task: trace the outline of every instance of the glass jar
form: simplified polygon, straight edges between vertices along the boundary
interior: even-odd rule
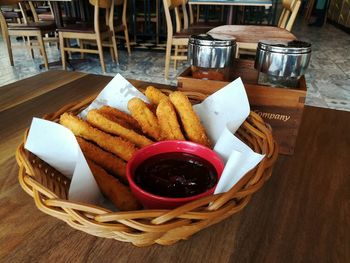
[[[211,80],[224,81],[228,81],[229,79],[230,69],[229,67],[221,68],[205,68],[201,67],[191,66],[192,77],[195,78],[200,79]]]

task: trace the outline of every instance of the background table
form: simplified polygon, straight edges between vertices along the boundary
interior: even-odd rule
[[[232,24],[233,12],[233,7],[236,6],[263,6],[266,8],[270,8],[272,5],[272,0],[189,0],[187,4],[194,5],[211,5],[228,6],[230,7],[229,12],[229,14],[227,20],[227,24]]]
[[[55,111],[67,103],[82,99],[99,91],[110,81],[111,77],[74,72],[48,71],[37,76],[1,87],[0,108],[0,241],[0,261],[5,262],[168,262],[318,262],[347,262],[350,257],[350,211],[349,207],[350,199],[350,169],[349,165],[350,147],[350,113],[339,111],[306,106],[294,156],[280,156],[275,166],[272,176],[262,189],[256,193],[245,209],[233,216],[196,234],[187,241],[182,241],[168,247],[156,245],[149,247],[139,248],[127,243],[95,237],[76,230],[64,223],[39,211],[35,206],[33,199],[22,190],[17,180],[18,170],[14,155],[15,149],[22,139],[24,130],[29,127],[32,117]],[[131,81],[136,87],[145,87],[148,83],[137,81]],[[155,83],[155,87],[165,87]]]
[[[225,26],[220,26],[210,30],[208,33],[214,33],[218,35],[222,35],[225,36],[229,35],[235,37],[238,47],[245,48],[247,47],[251,49],[253,48],[257,49],[257,45],[260,40],[273,40],[284,41],[288,42],[296,39],[296,37],[290,32],[285,29],[273,26],[265,26],[243,25],[223,25]]]

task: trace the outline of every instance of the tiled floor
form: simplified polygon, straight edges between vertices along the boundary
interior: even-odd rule
[[[342,110],[350,111],[350,35],[328,24],[321,28],[317,27],[309,27],[300,22],[294,26],[293,32],[299,39],[313,43],[311,62],[306,77],[308,89],[306,104],[311,105]],[[106,53],[107,75],[113,75],[120,73],[127,78],[141,79],[142,80],[176,85],[176,76],[186,68],[186,63],[181,63],[175,71],[171,65],[169,80],[167,81],[163,78],[164,70],[164,51],[132,51],[130,58],[124,50],[119,50],[119,65],[112,63],[109,54]],[[37,52],[34,60],[30,59],[29,52],[25,49],[14,49],[14,55],[15,67],[10,67],[5,44],[0,36],[0,90],[3,85],[37,74],[45,70],[40,70],[39,66],[42,61]],[[91,55],[87,63],[82,63],[76,66],[76,70],[90,73],[101,74],[101,70],[97,56]],[[59,59],[59,53],[55,45],[47,49],[49,61],[54,61]],[[14,39],[13,42],[21,43]]]

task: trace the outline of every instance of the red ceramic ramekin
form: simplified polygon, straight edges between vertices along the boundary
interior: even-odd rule
[[[182,205],[186,203],[214,193],[216,185],[205,192],[200,194],[188,197],[180,198],[164,197],[152,194],[140,188],[134,181],[134,173],[137,167],[146,160],[151,157],[162,153],[179,152],[188,153],[197,156],[210,162],[214,167],[217,173],[219,179],[224,168],[224,164],[220,157],[212,150],[199,144],[187,141],[171,140],[169,141],[164,141],[153,144],[138,150],[128,162],[127,165],[127,178],[132,192],[137,199],[142,203],[145,208],[152,209],[171,209]]]

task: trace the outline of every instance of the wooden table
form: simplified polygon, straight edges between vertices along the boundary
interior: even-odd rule
[[[263,6],[267,9],[271,7],[272,5],[272,0],[189,0],[187,4],[194,5],[212,5],[225,6],[229,6],[229,11],[227,19],[227,24],[232,24],[233,12],[233,7],[236,6]]]
[[[24,130],[30,125],[32,117],[55,111],[67,103],[82,99],[99,91],[108,83],[111,77],[93,75],[75,72],[49,71],[39,75],[1,87],[0,107],[0,185],[1,189],[0,194],[0,261],[6,262],[195,262],[347,262],[350,257],[350,205],[350,168],[349,164],[350,150],[350,112],[339,111],[306,106],[294,156],[279,156],[272,176],[262,189],[255,194],[246,208],[239,213],[223,221],[196,234],[187,241],[182,241],[168,247],[156,245],[144,248],[137,248],[130,244],[108,239],[98,238],[76,230],[64,223],[39,211],[35,206],[32,198],[22,190],[17,180],[18,170],[14,155],[15,149],[22,139]],[[140,81],[132,81],[135,86],[140,87],[148,84]]]
[[[273,26],[267,26],[245,25],[224,25],[212,29],[207,33],[214,33],[220,35],[227,35],[235,37],[237,44],[240,48],[255,49],[257,48],[257,45],[260,40],[266,40],[291,41],[297,39],[293,34],[285,29]]]

